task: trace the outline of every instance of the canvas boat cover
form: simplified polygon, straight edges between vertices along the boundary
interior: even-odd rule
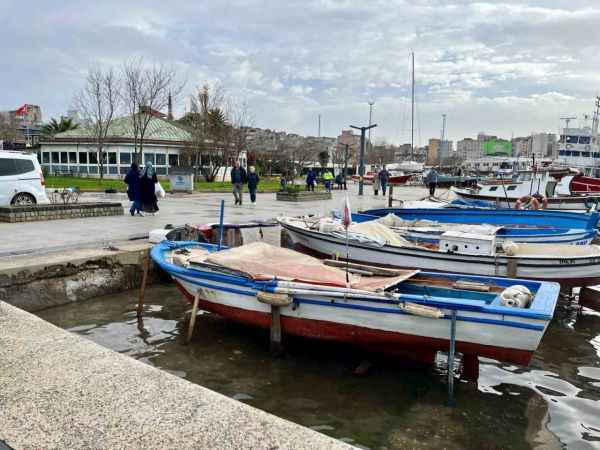
[[[200,256],[198,260],[194,258],[189,258],[190,263],[198,262],[218,265],[232,270],[241,272],[253,279],[262,281],[278,279],[324,285],[346,287],[346,274],[345,270],[325,265],[321,260],[289,249],[273,246],[263,242],[256,242],[249,244]],[[350,284],[352,288],[373,291],[381,290],[394,285],[415,275],[419,271],[407,270],[390,277],[367,277],[354,274],[350,274]]]
[[[389,214],[376,221],[387,226],[405,231],[435,232],[454,231],[458,231],[464,233],[483,235],[490,236],[496,234],[501,227],[488,224],[468,224],[446,223],[424,219],[406,220],[390,212]]]

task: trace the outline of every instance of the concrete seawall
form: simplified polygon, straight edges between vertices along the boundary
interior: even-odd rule
[[[33,312],[49,307],[88,299],[139,287],[143,262],[148,253],[150,245],[147,241],[132,241],[113,244],[110,248],[73,249],[39,255],[28,255],[4,257],[0,260],[0,300],[4,301],[27,311]]]
[[[3,369],[0,375],[0,440],[16,449],[42,448],[47,449],[188,449],[349,449],[353,447],[231,399],[69,333],[6,303],[0,301],[0,361]]]

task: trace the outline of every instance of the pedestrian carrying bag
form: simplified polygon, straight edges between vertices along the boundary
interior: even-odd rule
[[[163,198],[166,196],[166,192],[165,191],[161,185],[160,182],[156,182],[158,183],[155,183],[155,194],[157,198]]]

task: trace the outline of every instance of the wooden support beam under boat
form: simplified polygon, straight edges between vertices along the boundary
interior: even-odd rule
[[[143,270],[141,283],[138,302],[137,309],[137,316],[138,318],[142,317],[144,303],[145,297],[145,290],[147,282],[149,270],[150,262],[150,255],[148,254],[144,259],[143,266]]]
[[[198,310],[199,298],[200,294],[199,291],[196,291],[194,298],[193,306],[190,318],[188,331],[186,339],[186,344],[190,343],[193,336],[194,328]]]
[[[600,286],[590,286],[581,288],[579,295],[579,305],[596,311],[600,312]]]
[[[292,300],[291,296],[287,294],[263,292],[259,291],[257,294],[257,300],[262,303],[270,305],[271,309],[270,341],[270,350],[272,355],[278,356],[283,352],[282,341],[281,315],[280,308],[282,306],[287,306],[291,304]]]

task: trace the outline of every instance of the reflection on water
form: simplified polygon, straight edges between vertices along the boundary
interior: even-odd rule
[[[456,386],[457,408],[445,408],[446,391],[445,376],[432,369],[409,365],[405,362],[389,361],[347,346],[318,343],[301,339],[285,339],[287,356],[275,359],[269,356],[268,332],[247,327],[207,313],[198,318],[195,339],[188,347],[183,342],[186,312],[190,309],[173,286],[159,286],[147,289],[144,323],[138,323],[135,314],[137,292],[129,292],[82,303],[49,309],[39,314],[42,318],[105,346],[264,410],[359,446],[372,449],[437,448],[470,448],[493,449],[522,448],[600,448],[600,314],[586,312],[578,317],[571,312],[558,312],[530,366],[526,368],[483,360],[478,386],[462,382]],[[374,364],[366,376],[355,376],[353,370],[366,358]]]

